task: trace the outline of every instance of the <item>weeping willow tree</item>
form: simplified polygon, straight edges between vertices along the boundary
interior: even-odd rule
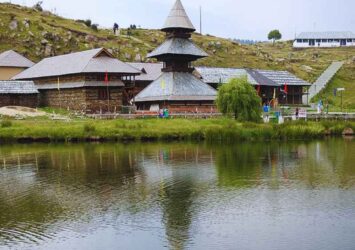
[[[249,84],[247,78],[243,77],[244,78],[237,78],[230,80],[230,82],[221,86],[218,91],[218,94],[216,102],[219,111],[225,115],[229,116],[233,116],[236,120],[243,121],[247,121],[256,122],[260,121],[261,117],[261,100],[253,86]]]

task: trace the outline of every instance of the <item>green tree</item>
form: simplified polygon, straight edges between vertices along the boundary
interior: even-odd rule
[[[268,35],[268,39],[271,40],[273,40],[273,43],[274,45],[276,40],[280,40],[282,37],[282,35],[279,30],[272,30]]]
[[[253,86],[249,83],[246,77],[241,78],[237,78],[230,80],[230,82],[221,86],[218,90],[218,94],[216,102],[219,111],[225,115],[234,116],[234,118],[240,121],[249,121],[256,122],[260,121],[261,117],[261,100]]]

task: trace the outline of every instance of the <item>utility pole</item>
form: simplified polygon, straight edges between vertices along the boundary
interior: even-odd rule
[[[200,33],[202,36],[202,6],[200,6]]]

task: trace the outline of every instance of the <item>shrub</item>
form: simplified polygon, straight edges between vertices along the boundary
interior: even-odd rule
[[[261,118],[261,100],[253,86],[249,83],[246,77],[240,78],[232,79],[229,83],[225,84],[219,88],[216,103],[219,111],[225,115],[234,116],[235,119],[241,121],[259,122]]]
[[[92,133],[96,131],[96,127],[92,124],[85,124],[83,128],[85,133]]]
[[[12,126],[12,122],[8,120],[4,120],[0,122],[0,126],[3,128],[7,128]]]
[[[88,19],[84,21],[84,23],[87,27],[91,27],[92,23],[93,22],[89,19]]]
[[[97,32],[98,30],[98,24],[92,24],[91,27],[93,30]]]

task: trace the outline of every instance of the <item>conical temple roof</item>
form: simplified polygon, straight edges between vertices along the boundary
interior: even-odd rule
[[[177,38],[172,38],[167,40],[161,45],[147,56],[150,58],[159,58],[160,56],[167,55],[179,55],[190,56],[196,58],[201,58],[206,57],[209,55],[197,46],[190,40],[189,39]]]
[[[192,23],[187,15],[185,10],[180,0],[177,0],[170,13],[161,31],[165,31],[173,29],[185,29],[192,32],[196,30],[195,29]]]
[[[153,82],[137,95],[134,99],[135,102],[139,102],[166,101],[214,101],[217,96],[217,91],[207,84],[203,82],[199,79],[193,75],[189,73],[179,72],[164,72],[158,79]]]

